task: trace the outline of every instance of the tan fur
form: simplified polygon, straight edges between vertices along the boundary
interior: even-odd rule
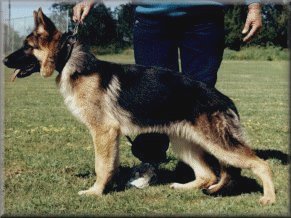
[[[85,194],[88,195],[102,195],[104,189],[106,185],[110,180],[114,174],[114,173],[119,165],[119,130],[108,126],[102,125],[98,126],[96,125],[90,128],[91,134],[93,138],[95,154],[95,164],[96,180],[93,186],[87,190],[81,191],[78,193],[81,195]]]
[[[99,90],[99,79],[97,74],[93,74],[87,78],[80,78],[75,82],[71,82],[71,78],[63,74],[60,81],[59,85],[60,91],[64,98],[65,103],[74,116],[87,126],[92,126],[97,124],[94,123],[100,123],[103,117],[103,113],[101,108],[104,94]],[[99,93],[99,95],[93,95],[90,93]],[[87,103],[92,101],[92,104]]]
[[[44,26],[43,25],[39,25],[36,31],[37,34],[39,34],[47,36],[48,34],[45,30]]]

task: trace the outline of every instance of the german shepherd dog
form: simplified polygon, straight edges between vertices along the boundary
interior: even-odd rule
[[[145,133],[162,133],[168,135],[176,155],[194,170],[196,179],[185,184],[174,183],[170,186],[175,189],[182,189],[207,188],[213,192],[219,190],[225,183],[229,177],[225,167],[230,166],[245,169],[250,169],[263,183],[263,195],[260,199],[261,204],[271,204],[275,202],[275,193],[269,166],[265,161],[257,157],[248,145],[244,137],[237,110],[233,102],[227,97],[214,88],[209,88],[205,84],[190,79],[179,73],[157,68],[137,65],[123,65],[99,60],[84,47],[80,41],[74,39],[70,33],[62,33],[58,31],[52,21],[40,10],[34,12],[35,29],[25,39],[23,47],[6,57],[3,62],[7,67],[16,69],[14,77],[25,77],[35,72],[40,72],[42,77],[50,77],[56,69],[59,73],[56,79],[57,86],[64,99],[65,104],[76,118],[88,127],[93,139],[95,154],[95,162],[96,180],[93,186],[87,190],[79,191],[79,195],[102,195],[105,187],[112,177],[119,164],[119,139],[121,135],[125,135]],[[212,155],[218,159],[221,166],[221,178],[219,182],[216,181],[216,176],[205,159],[207,153]]]

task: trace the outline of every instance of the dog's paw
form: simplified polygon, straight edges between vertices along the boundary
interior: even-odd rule
[[[94,195],[95,196],[101,196],[102,194],[103,193],[99,191],[91,188],[87,190],[84,190],[80,191],[79,190],[78,195],[83,195],[90,196]]]
[[[208,194],[212,194],[216,193],[222,189],[223,187],[221,184],[217,183],[218,184],[211,185],[206,189],[205,190]]]
[[[218,185],[219,184],[213,184],[215,185],[210,185],[208,188],[208,190],[212,190],[217,189]]]
[[[259,203],[263,205],[270,205],[275,203],[275,197],[265,196],[264,196],[260,198]]]
[[[175,189],[180,189],[184,187],[184,184],[178,183],[172,183],[170,186],[170,188]]]

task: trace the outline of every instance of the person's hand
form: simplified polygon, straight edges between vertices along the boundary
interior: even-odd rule
[[[244,27],[242,31],[242,34],[246,34],[246,35],[243,39],[244,42],[248,42],[261,30],[262,26],[262,20],[261,9],[261,5],[258,3],[253,3],[248,6],[248,13],[246,21]]]
[[[73,21],[75,22],[79,22],[83,23],[83,21],[85,18],[89,13],[94,4],[94,0],[85,0],[75,5],[73,9]]]

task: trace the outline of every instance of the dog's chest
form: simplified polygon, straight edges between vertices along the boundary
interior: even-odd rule
[[[77,99],[75,94],[74,96],[73,88],[69,81],[68,82],[65,78],[61,78],[59,85],[59,89],[64,99],[64,102],[67,107],[72,114],[77,118],[82,121],[82,109],[77,103]]]
[[[88,113],[90,110],[90,105],[83,103],[86,101],[85,96],[82,98],[80,91],[76,90],[72,81],[70,77],[63,74],[60,79],[59,84],[59,90],[62,95],[64,99],[65,104],[69,110],[77,119],[83,123],[88,123],[88,119],[93,119],[89,117],[87,117],[91,115]]]
[[[104,92],[100,88],[100,78],[98,74],[94,73],[90,75],[83,76],[81,75],[76,78],[72,78],[68,71],[63,71],[58,83],[60,93],[61,93],[64,98],[64,102],[67,107],[72,114],[80,121],[86,125],[91,126],[101,122],[105,119],[108,119],[105,112],[106,108],[106,104],[104,102]]]

